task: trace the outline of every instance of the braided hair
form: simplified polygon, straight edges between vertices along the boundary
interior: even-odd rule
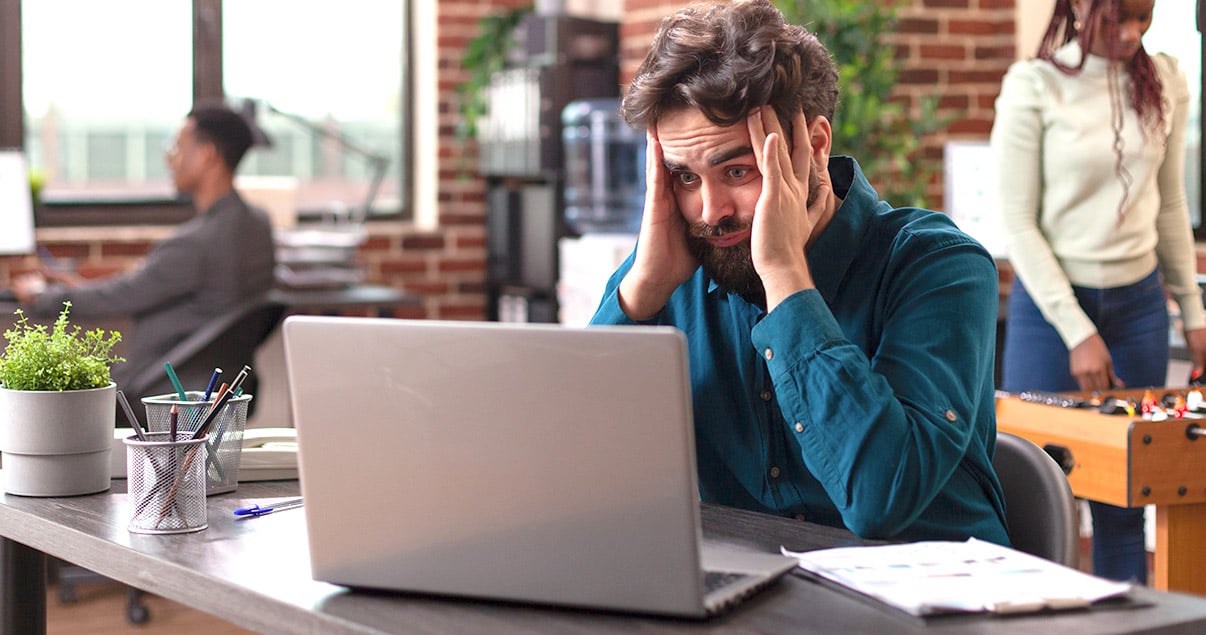
[[[1119,21],[1119,0],[1086,0],[1089,8],[1079,21],[1075,15],[1071,0],[1057,0],[1052,18],[1037,51],[1037,57],[1049,62],[1066,75],[1077,75],[1082,71],[1092,47],[1099,36],[1104,38],[1109,59],[1121,59],[1122,53],[1116,27]],[[1165,115],[1161,81],[1153,61],[1141,44],[1137,52],[1126,64],[1132,87],[1129,106],[1136,112],[1143,135],[1161,128]],[[1114,136],[1115,172],[1122,185],[1123,193],[1117,209],[1120,223],[1133,178],[1123,164],[1124,141],[1121,135],[1124,111],[1117,64],[1107,64],[1107,78],[1111,107],[1111,125]],[[1083,53],[1076,65],[1066,64],[1054,57],[1056,50],[1073,41],[1077,41]],[[1093,28],[1100,21],[1104,29]]]

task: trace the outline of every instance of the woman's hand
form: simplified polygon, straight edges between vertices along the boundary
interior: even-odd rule
[[[1124,385],[1115,375],[1110,354],[1101,336],[1095,333],[1072,349],[1069,356],[1070,360],[1070,371],[1082,391],[1106,391],[1116,387],[1120,387]]]
[[[1202,377],[1206,363],[1206,328],[1199,328],[1185,331],[1185,338],[1192,365],[1192,377],[1197,378]]]

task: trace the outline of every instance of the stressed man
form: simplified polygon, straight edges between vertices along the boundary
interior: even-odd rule
[[[671,324],[683,330],[689,342],[700,490],[703,500],[845,527],[864,537],[910,539],[982,539],[1007,544],[1002,493],[990,461],[996,439],[993,379],[998,280],[992,257],[941,214],[914,208],[895,208],[879,199],[853,158],[831,155],[831,124],[837,104],[837,73],[825,47],[806,29],[788,24],[768,0],[696,4],[665,19],[621,106],[628,124],[647,131],[647,195],[637,247],[610,280],[594,324]]]

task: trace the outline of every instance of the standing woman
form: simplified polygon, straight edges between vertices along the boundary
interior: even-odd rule
[[[1004,78],[990,141],[998,167],[1002,219],[1010,261],[1016,274],[1009,300],[1002,383],[1005,390],[1107,390],[1115,386],[1160,386],[1166,382],[1169,353],[1166,291],[1179,304],[1195,376],[1206,363],[1206,313],[1195,277],[1196,259],[1183,182],[1188,86],[1174,58],[1164,54],[1148,56],[1140,39],[1151,24],[1154,0],[1058,0],[1036,59],[1013,64]],[[1142,508],[1129,509],[1091,502],[1094,535],[1093,570],[1098,576],[1146,583],[1147,571]]]

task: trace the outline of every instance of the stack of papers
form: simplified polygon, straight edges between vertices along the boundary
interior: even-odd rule
[[[243,437],[238,481],[242,482],[272,480],[292,480],[298,478],[296,429],[291,428],[247,428]]]
[[[917,616],[957,612],[984,612],[1005,613],[1086,607],[1097,601],[1126,594],[1132,585],[1098,578],[1035,556],[980,540],[970,539],[965,542],[935,541],[877,546],[840,548],[797,553],[782,549],[784,555],[797,558],[802,569]]]

